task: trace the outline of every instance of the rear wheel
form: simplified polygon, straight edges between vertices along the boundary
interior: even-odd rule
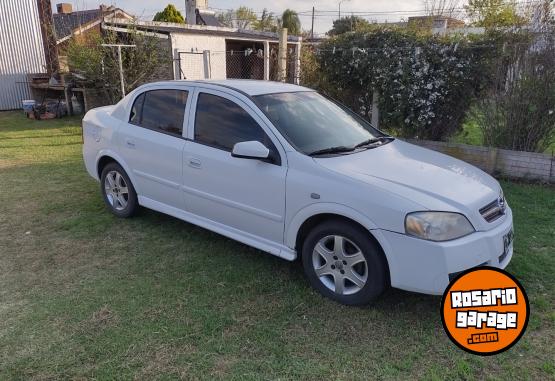
[[[360,305],[369,303],[376,299],[385,289],[387,285],[387,266],[380,249],[370,237],[369,232],[353,224],[340,220],[334,220],[325,222],[315,227],[307,236],[302,247],[302,259],[305,272],[312,286],[323,295],[344,304],[351,305]]]
[[[136,211],[138,205],[136,192],[127,174],[119,164],[113,162],[106,165],[103,170],[101,176],[101,189],[104,200],[111,212],[116,216],[124,218],[132,216]]]

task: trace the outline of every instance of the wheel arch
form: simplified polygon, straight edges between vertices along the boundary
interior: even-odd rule
[[[304,210],[298,213],[293,219],[288,230],[286,240],[287,246],[294,248],[298,254],[296,258],[300,258],[302,243],[312,228],[325,221],[336,219],[344,221],[354,225],[368,232],[370,239],[375,243],[384,259],[387,269],[387,279],[389,283],[391,270],[387,252],[387,247],[375,223],[355,210],[338,204],[332,204],[325,208],[320,205],[317,209],[312,206],[309,210]]]
[[[100,178],[103,170],[106,165],[112,162],[113,162],[120,164],[114,158],[108,155],[104,155],[98,159],[97,166],[96,165],[97,174],[98,178]]]
[[[99,180],[100,180],[103,168],[110,162],[114,162],[120,165],[124,169],[131,181],[134,188],[139,196],[139,191],[137,188],[137,183],[133,173],[122,158],[113,151],[104,150],[99,152],[97,156],[95,170]]]

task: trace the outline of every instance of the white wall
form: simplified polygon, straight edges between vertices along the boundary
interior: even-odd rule
[[[225,38],[221,36],[202,35],[185,33],[174,33],[171,34],[171,38],[173,53],[173,57],[175,61],[175,78],[180,79],[184,76],[190,80],[204,79],[210,77],[213,79],[226,79],[226,64],[225,53],[226,47]],[[210,67],[211,73],[207,76],[202,54],[187,54],[192,52],[197,53],[201,53],[205,50],[209,50],[211,53]],[[181,57],[181,74],[179,68],[179,61],[176,60]],[[185,54],[178,54],[181,52]]]

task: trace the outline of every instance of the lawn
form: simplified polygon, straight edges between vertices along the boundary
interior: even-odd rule
[[[114,218],[104,207],[97,183],[86,174],[82,160],[79,120],[28,121],[19,113],[0,113],[0,380],[12,379],[378,379],[555,379],[555,188],[505,182],[504,189],[515,215],[515,256],[508,269],[524,284],[531,301],[531,319],[526,334],[511,350],[491,358],[473,356],[458,349],[444,334],[439,314],[440,298],[393,290],[388,291],[376,304],[361,308],[345,307],[323,298],[309,288],[298,265],[271,256],[195,226],[149,210],[142,210],[136,218],[125,220]]]

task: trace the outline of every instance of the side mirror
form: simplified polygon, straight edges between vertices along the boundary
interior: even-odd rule
[[[256,141],[247,141],[245,142],[240,142],[235,144],[231,153],[233,157],[249,159],[257,159],[261,160],[268,159],[270,152],[270,150],[260,142]]]

